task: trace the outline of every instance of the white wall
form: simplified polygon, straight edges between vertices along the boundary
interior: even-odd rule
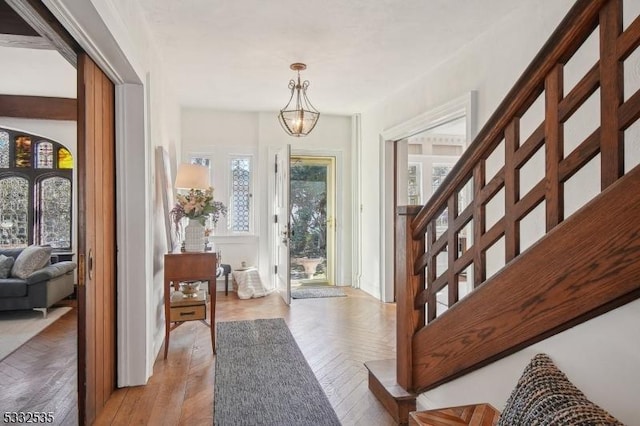
[[[626,425],[640,425],[640,407],[637,402],[640,394],[640,345],[637,338],[640,334],[640,301],[636,301],[549,338],[503,359],[421,395],[418,400],[418,405],[426,409],[486,402],[501,410],[527,364],[537,353],[546,353],[577,387],[592,401],[608,411]]]
[[[182,162],[188,162],[191,155],[211,158],[211,183],[214,189],[214,200],[223,202],[229,208],[229,188],[228,163],[231,155],[247,155],[252,157],[252,167],[254,168],[252,200],[256,214],[263,194],[259,189],[260,176],[258,153],[259,131],[259,114],[252,112],[234,112],[203,109],[183,108],[182,113],[182,150],[180,157]],[[226,229],[226,218],[222,218],[214,231],[215,251],[221,251],[222,263],[229,264],[235,269],[241,267],[241,262],[256,266],[260,264],[259,244],[260,236],[260,222],[254,223],[254,232],[249,235],[233,235]],[[266,278],[266,271],[261,270],[262,280]],[[220,289],[223,284],[221,279],[218,284]]]
[[[527,2],[501,22],[493,24],[490,30],[411,85],[362,113],[362,155],[361,166],[366,179],[375,179],[384,184],[378,172],[384,159],[380,149],[379,136],[383,131],[472,90],[478,93],[477,111],[479,127],[484,124],[574,2],[569,0],[546,2],[542,8],[538,2]],[[472,402],[490,402],[500,409],[528,360],[537,352],[547,352],[579,387],[595,401],[629,424],[639,424],[640,414],[637,405],[637,396],[640,392],[640,371],[636,368],[640,351],[640,340],[636,339],[640,312],[640,302],[635,302],[546,340],[498,362],[429,392],[420,398],[421,403],[430,407],[454,406]],[[377,297],[381,294],[381,280],[377,266],[381,260],[377,243],[380,238],[379,230],[383,229],[378,205],[380,198],[379,188],[362,185],[363,210],[361,216],[363,229],[372,230],[363,234],[362,244],[364,261],[362,288]],[[628,145],[628,152],[636,151],[628,163],[637,164],[637,137],[633,137]],[[573,204],[580,203],[572,193],[569,201]],[[488,264],[500,265],[493,259],[489,259]],[[581,182],[587,186],[594,184],[589,180]]]
[[[316,127],[308,137],[294,138],[287,135],[279,125],[276,112],[237,112],[190,108],[183,108],[182,113],[182,161],[188,161],[191,154],[198,154],[212,158],[214,196],[216,200],[228,203],[228,159],[231,154],[251,155],[253,159],[254,174],[253,191],[254,214],[256,219],[254,235],[246,236],[231,235],[224,228],[224,221],[219,222],[214,238],[216,249],[222,251],[223,262],[237,268],[244,261],[257,266],[264,283],[271,283],[272,269],[269,236],[271,213],[270,203],[271,190],[269,185],[273,159],[268,157],[271,150],[291,143],[293,153],[323,153],[340,156],[342,164],[338,179],[338,208],[337,239],[343,255],[338,257],[342,263],[338,267],[337,284],[344,285],[351,284],[351,168],[351,117],[322,115]]]
[[[571,0],[563,0],[547,4],[542,9],[537,2],[527,2],[502,21],[494,23],[489,30],[422,77],[361,114],[362,130],[362,149],[361,168],[368,181],[379,181],[380,186],[363,185],[361,221],[364,230],[362,244],[363,256],[362,289],[376,297],[380,296],[383,283],[379,273],[380,254],[379,249],[381,222],[379,206],[381,178],[379,171],[384,160],[381,156],[379,138],[382,132],[472,91],[477,91],[477,120],[480,128],[489,117],[539,50],[573,3]]]

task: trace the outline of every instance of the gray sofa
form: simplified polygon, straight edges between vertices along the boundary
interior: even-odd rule
[[[9,275],[9,278],[0,278],[0,311],[13,310],[34,309],[41,310],[46,318],[47,308],[74,293],[74,271],[76,264],[70,261],[57,262],[57,257],[52,254],[48,264],[32,272],[24,279]],[[17,258],[24,248],[16,248],[14,249],[0,249],[0,255]]]

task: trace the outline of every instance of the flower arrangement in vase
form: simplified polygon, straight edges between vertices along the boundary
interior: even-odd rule
[[[186,194],[177,194],[177,202],[170,213],[171,217],[175,224],[176,232],[179,232],[181,222],[183,218],[189,218],[189,223],[185,228],[185,251],[204,251],[205,222],[209,217],[215,226],[222,215],[226,217],[227,211],[227,207],[221,202],[213,200],[213,188],[209,187],[207,190],[192,189]]]

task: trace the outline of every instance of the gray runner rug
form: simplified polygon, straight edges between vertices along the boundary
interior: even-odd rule
[[[338,287],[317,287],[315,288],[303,287],[291,289],[291,297],[294,299],[321,298],[332,297],[345,297],[346,295],[342,289]]]
[[[248,321],[217,322],[217,346],[215,366],[214,405],[214,424],[218,426],[247,425],[271,425],[276,426],[297,425],[341,425],[328,399],[301,352],[283,318]]]

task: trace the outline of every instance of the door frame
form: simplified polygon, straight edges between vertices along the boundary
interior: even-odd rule
[[[343,185],[344,179],[344,170],[343,153],[341,150],[321,149],[312,149],[296,148],[292,147],[291,156],[298,156],[323,157],[331,157],[335,158],[335,221],[334,229],[335,235],[335,243],[334,254],[335,258],[334,267],[334,285],[338,286],[343,285],[347,280],[351,280],[351,277],[346,277],[344,273],[344,250],[345,238],[351,238],[351,235],[347,236],[344,235],[345,209],[340,190]],[[355,226],[352,222],[351,227]]]
[[[336,285],[340,285],[352,278],[344,276],[344,238],[351,238],[351,235],[344,235],[343,229],[343,223],[345,223],[345,207],[339,190],[342,186],[344,181],[344,170],[343,153],[341,150],[321,149],[305,149],[292,146],[291,151],[291,156],[308,156],[331,157],[335,157],[336,205],[336,222],[335,255],[336,259],[335,264],[335,281]],[[268,188],[273,188],[275,184],[275,175],[272,168],[275,160],[275,155],[278,148],[273,146],[267,148],[268,180]],[[275,247],[275,240],[278,236],[274,234],[272,225],[273,219],[271,210],[269,210],[270,214],[267,240],[269,248]],[[274,261],[273,256],[269,256],[268,275],[271,283],[275,285],[274,276]],[[274,195],[270,189],[268,193],[267,206],[273,206],[274,202]]]
[[[155,339],[155,296],[153,279],[153,253],[147,247],[153,247],[152,234],[152,221],[147,219],[153,209],[150,193],[151,172],[150,163],[152,155],[150,139],[145,126],[149,111],[145,106],[145,88],[142,83],[147,78],[140,64],[130,62],[123,52],[127,52],[136,57],[129,43],[127,29],[117,22],[117,17],[107,6],[106,2],[71,2],[67,0],[41,0],[82,48],[116,85],[115,114],[116,163],[116,183],[117,301],[117,387],[145,385],[153,370],[153,363],[162,343],[162,338]],[[120,30],[112,34],[105,22]],[[141,310],[144,314],[144,319],[139,318]],[[141,193],[145,202],[140,202]]]
[[[380,133],[379,140],[381,177],[380,188],[380,220],[381,228],[379,245],[380,249],[380,299],[385,302],[395,302],[395,215],[396,181],[397,163],[396,165],[397,142],[424,131],[433,128],[465,115],[466,121],[467,145],[474,139],[477,131],[477,91],[470,91],[464,95],[452,100]]]
[[[338,195],[337,174],[337,159],[334,155],[328,156],[326,155],[292,154],[290,160],[294,158],[299,158],[303,161],[307,160],[311,162],[317,160],[326,162],[327,169],[330,173],[327,177],[327,194],[334,196],[330,203],[327,199],[327,207],[331,206],[331,213],[333,214],[328,216],[333,218],[333,225],[327,229],[326,242],[327,246],[326,251],[326,257],[327,265],[326,272],[327,280],[331,285],[336,286],[337,282],[336,263],[337,257],[336,253],[337,245],[336,241],[337,237],[337,219],[338,215],[337,204]]]

